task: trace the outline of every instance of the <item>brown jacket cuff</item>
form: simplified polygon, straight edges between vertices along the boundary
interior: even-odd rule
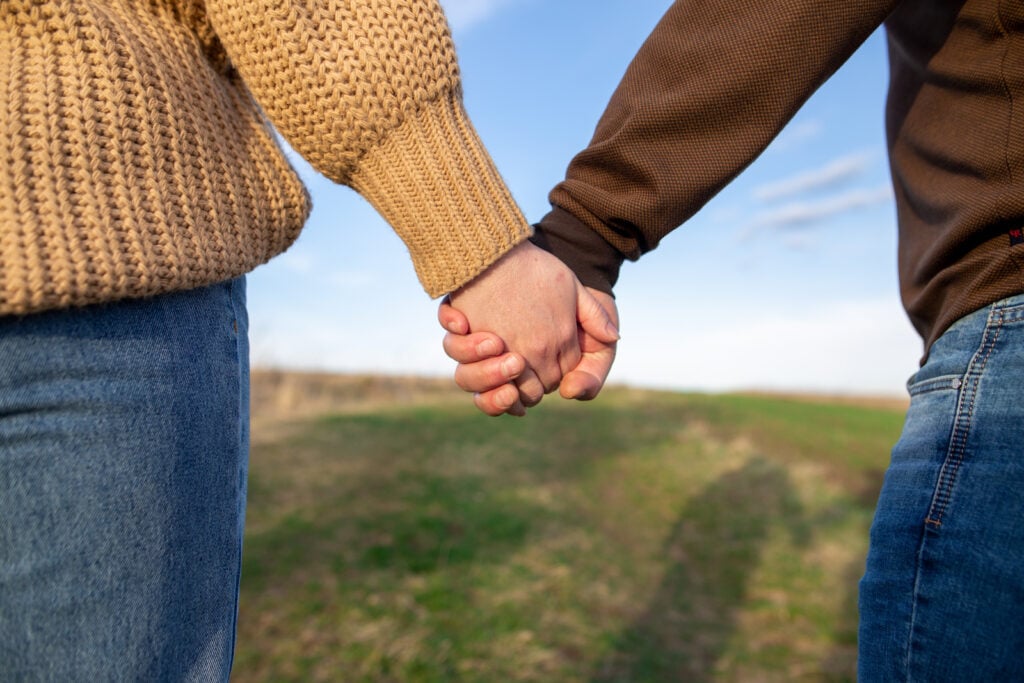
[[[601,236],[566,210],[556,206],[534,226],[535,230],[531,242],[558,257],[570,268],[584,285],[613,295],[613,288],[617,281],[620,269],[625,257]]]

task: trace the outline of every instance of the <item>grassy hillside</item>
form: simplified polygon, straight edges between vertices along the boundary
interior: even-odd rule
[[[587,681],[841,681],[855,678],[856,581],[862,570],[868,524],[891,446],[898,434],[903,416],[896,407],[751,396],[706,396],[610,389],[591,405],[548,400],[523,420],[485,418],[445,385],[428,381],[389,384],[370,378],[320,380],[304,389],[292,379],[289,392],[327,397],[304,411],[298,398],[281,399],[287,380],[264,376],[255,382],[251,483],[235,674],[236,681]],[[361,381],[373,400],[368,406],[351,397]]]

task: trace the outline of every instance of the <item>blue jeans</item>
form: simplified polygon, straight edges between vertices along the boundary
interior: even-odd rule
[[[1004,300],[961,319],[936,342],[925,365],[909,382],[911,401],[902,436],[894,448],[873,524],[866,570],[860,588],[859,680],[863,683],[905,681],[937,682],[1024,681],[1024,295]]]
[[[233,654],[248,456],[248,353],[244,279],[149,299],[0,319],[0,681],[227,681]]]

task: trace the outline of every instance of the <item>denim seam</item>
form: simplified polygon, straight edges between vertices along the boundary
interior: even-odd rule
[[[1024,321],[1024,304],[1013,304],[997,309],[1001,312],[1003,324],[1018,323]]]
[[[238,289],[240,284],[237,278],[230,281],[229,290],[229,299],[233,322],[233,336],[237,373],[238,426],[237,443],[240,450],[244,447],[243,422],[246,418],[242,411],[248,407],[242,407],[243,379],[241,375],[243,366],[242,347],[238,322],[241,315]],[[240,529],[238,538],[237,563],[235,573],[235,584],[233,618],[228,659],[227,676],[230,676],[237,644],[238,613],[240,596],[240,588],[242,564],[242,548],[243,536]],[[242,492],[236,492],[236,500],[241,496]],[[240,453],[239,458],[248,456]],[[236,475],[236,482],[240,478]]]
[[[1007,312],[1005,308],[994,308],[990,313],[979,347],[970,362],[963,378],[961,394],[958,400],[948,452],[939,474],[935,491],[924,524],[918,550],[910,620],[904,662],[907,683],[912,681],[911,668],[914,637],[916,626],[920,582],[923,571],[923,562],[929,531],[936,532],[941,526],[943,516],[950,501],[958,472],[966,454],[966,444],[972,420],[982,374],[995,349]]]
[[[1004,320],[1004,310],[997,309],[992,312],[983,334],[981,345],[969,364],[962,386],[962,393],[959,399],[948,453],[940,472],[934,496],[925,522],[929,527],[936,528],[941,527],[942,518],[951,499],[955,482],[966,453],[966,447],[982,375],[998,341]]]

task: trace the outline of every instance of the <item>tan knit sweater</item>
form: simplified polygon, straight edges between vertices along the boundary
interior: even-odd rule
[[[197,287],[242,274],[289,247],[310,212],[307,194],[276,143],[268,121],[325,176],[354,188],[375,206],[406,243],[424,288],[434,297],[463,285],[529,234],[529,229],[463,111],[455,52],[442,12],[435,0],[1,0],[0,5],[0,314],[18,314]]]

